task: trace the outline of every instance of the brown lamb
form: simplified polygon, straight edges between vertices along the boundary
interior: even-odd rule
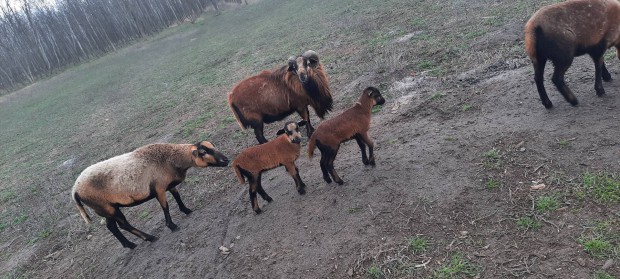
[[[261,183],[261,178],[264,171],[270,170],[283,165],[289,174],[293,177],[298,193],[302,195],[305,194],[305,185],[299,176],[299,172],[295,162],[300,154],[301,133],[299,131],[299,127],[303,126],[307,123],[303,120],[297,123],[293,122],[287,122],[282,130],[277,131],[278,137],[269,142],[244,149],[235,159],[231,165],[240,183],[244,184],[246,177],[249,183],[249,194],[252,207],[254,211],[259,215],[262,211],[258,205],[257,196],[257,192],[265,201],[270,202],[273,200],[264,190]]]
[[[363,92],[358,101],[355,105],[334,118],[324,121],[319,125],[311,137],[308,143],[308,156],[312,157],[316,146],[321,152],[321,159],[320,164],[324,180],[328,183],[332,182],[331,176],[335,182],[341,185],[344,183],[335,170],[333,164],[339,149],[341,143],[352,139],[356,140],[360,148],[362,155],[362,160],[365,165],[375,165],[375,160],[373,151],[374,145],[368,135],[372,107],[376,105],[382,105],[385,101],[377,88],[371,87],[367,87]],[[365,146],[368,145],[369,152],[367,157]]]

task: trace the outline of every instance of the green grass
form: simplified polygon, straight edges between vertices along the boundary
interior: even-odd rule
[[[429,245],[428,240],[424,237],[419,236],[415,236],[408,239],[407,240],[407,247],[412,251],[415,253],[422,253],[427,251]]]
[[[5,202],[7,202],[15,198],[17,195],[14,191],[8,190],[3,190],[1,191],[0,192],[0,201]]]
[[[441,99],[446,96],[445,94],[441,93],[435,93],[431,96],[431,100],[437,100]]]
[[[519,228],[525,230],[531,230],[529,229],[535,230],[540,228],[541,226],[540,222],[530,217],[526,216],[518,219],[517,219],[516,223]]]
[[[565,148],[569,146],[570,146],[571,141],[570,140],[566,140],[562,139],[563,140],[558,140],[558,145],[561,147]]]
[[[375,266],[371,266],[368,270],[368,274],[369,274],[371,278],[381,278],[383,277],[383,273],[380,268],[379,268]]]
[[[612,275],[611,275],[604,271],[596,271],[594,275],[594,279],[615,279],[618,278]]]
[[[616,179],[616,175],[610,174],[600,173],[598,174],[586,173],[582,175],[582,185],[588,196],[594,198],[597,202],[601,203],[616,204],[620,201],[620,180]]]
[[[41,231],[34,237],[29,240],[29,244],[31,244],[31,245],[36,243],[39,241],[48,237],[52,234],[52,230],[50,229],[46,229],[42,231]]]
[[[483,166],[485,169],[492,170],[499,170],[503,167],[504,163],[502,159],[502,155],[500,151],[494,148],[484,153],[483,156],[484,157]]]
[[[560,206],[558,201],[556,197],[554,196],[541,196],[536,199],[535,206],[536,210],[543,213],[553,211],[559,208]]]
[[[143,209],[145,210],[142,210],[139,216],[139,218],[143,219],[147,219],[150,218],[150,211],[147,209]]]
[[[382,110],[383,106],[377,105],[378,106],[373,106],[371,110],[371,113],[374,114],[380,112]]]
[[[17,216],[13,219],[13,225],[17,225],[25,222],[29,217],[29,215],[25,213],[23,213]]]
[[[493,178],[489,178],[485,183],[485,185],[486,189],[491,190],[497,189],[500,188],[501,184],[501,182]]]
[[[601,237],[587,237],[583,238],[580,238],[578,242],[583,246],[584,251],[585,251],[592,256],[598,258],[609,258],[613,256],[615,248],[613,244],[608,240]]]
[[[471,262],[462,255],[457,253],[458,254],[453,255],[448,263],[443,264],[442,266],[435,270],[433,274],[433,278],[460,278],[473,277],[479,274],[481,270],[481,267]]]
[[[347,212],[351,214],[357,213],[361,211],[362,211],[363,208],[361,207],[351,207],[349,208],[348,208]]]

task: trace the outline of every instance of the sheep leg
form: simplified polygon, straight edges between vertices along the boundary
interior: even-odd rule
[[[535,62],[533,62],[534,70],[535,71],[534,76],[535,81],[540,98],[545,108],[549,109],[553,107],[552,103],[548,97],[546,90],[544,86],[544,70],[547,60],[546,58],[540,58]]]
[[[308,107],[306,107],[299,111],[298,112],[302,119],[306,121],[306,123],[307,137],[310,138],[312,134],[315,130],[311,124],[310,121],[309,112]]]
[[[117,239],[121,242],[122,246],[127,248],[134,249],[137,245],[126,239],[125,237],[120,231],[114,218],[115,217],[106,217],[106,225],[107,227]]]
[[[173,196],[178,205],[180,210],[184,213],[186,214],[190,214],[192,211],[192,210],[186,207],[181,199],[180,195],[177,189],[175,188],[171,188],[169,191]]]
[[[158,191],[157,194],[157,198],[164,213],[166,225],[171,231],[175,231],[178,230],[178,226],[172,222],[169,212],[169,207],[166,196],[166,192],[164,191]]]
[[[262,198],[268,202],[272,202],[273,200],[266,192],[263,188],[262,185],[261,181],[262,179],[262,174],[263,173],[259,174],[257,181],[257,187],[256,189],[259,195],[261,195]]]
[[[259,207],[257,199],[257,186],[258,184],[256,179],[250,179],[249,184],[250,182],[249,193],[250,199],[253,210],[257,213],[255,214],[260,214],[263,212],[262,211]]]
[[[344,183],[342,179],[339,177],[334,168],[334,161],[336,157],[337,153],[338,150],[333,150],[335,151],[329,153],[328,156],[329,156],[327,160],[327,167],[333,179],[337,184],[341,185]]]
[[[294,163],[295,162],[291,162],[291,163],[284,164],[285,167],[287,171],[293,178],[295,182],[296,188],[298,192],[300,195],[304,195],[306,193],[305,190],[306,185],[304,184],[299,175],[299,173],[298,169]]]
[[[364,132],[359,134],[363,142],[368,146],[369,152],[369,158],[368,158],[370,166],[375,166],[374,149],[374,144],[370,139],[367,133],[368,132]]]
[[[603,58],[602,69],[602,77],[603,81],[608,82],[612,80],[612,79],[611,75],[606,67],[605,63]]]
[[[254,130],[255,135],[258,142],[261,144],[268,142],[264,136],[264,126],[263,122],[256,122],[251,125]]]
[[[597,96],[601,96],[605,95],[605,91],[603,87],[602,80],[602,78],[604,63],[603,55],[602,54],[598,57],[592,56],[593,61],[594,59],[595,67],[595,86],[594,86]]]
[[[332,181],[328,173],[327,164],[327,156],[325,152],[323,151],[321,151],[321,157],[320,166],[323,174],[323,178],[327,183],[331,183]]]
[[[146,241],[152,242],[157,240],[157,237],[148,234],[141,231],[130,225],[123,213],[118,209],[116,209],[114,216],[114,218],[119,227],[124,230],[129,232]]]
[[[554,61],[554,65],[555,67],[552,79],[553,82],[557,88],[564,97],[567,102],[574,106],[578,105],[578,101],[572,92],[565,83],[564,76],[566,72],[570,66],[572,62],[572,57],[566,61]]]
[[[369,160],[366,153],[366,146],[362,139],[361,135],[360,134],[356,134],[355,137],[355,139],[360,148],[362,155],[362,160],[364,165],[368,165],[369,164]]]

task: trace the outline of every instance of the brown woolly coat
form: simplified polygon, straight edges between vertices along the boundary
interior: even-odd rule
[[[370,127],[371,108],[375,105],[374,99],[366,94],[362,94],[359,100],[353,106],[337,116],[328,120],[323,121],[312,135],[308,143],[308,155],[312,158],[316,145],[316,141],[318,140],[324,145],[337,149],[340,143],[351,139],[354,135],[368,131]]]
[[[258,121],[268,123],[280,120],[296,111],[304,111],[309,104],[322,119],[328,111],[332,109],[332,98],[328,80],[320,62],[316,68],[308,71],[309,80],[314,83],[306,87],[300,81],[298,76],[288,71],[286,66],[274,71],[264,71],[257,75],[247,78],[235,86],[228,96],[229,106],[235,105],[242,115],[238,115],[233,108],[234,115],[242,129],[250,126],[245,120]],[[265,119],[267,115],[272,119]]]
[[[291,143],[286,134],[282,134],[273,140],[266,143],[250,147],[242,151],[236,158],[231,165],[240,183],[245,183],[245,179],[240,172],[239,167],[251,173],[256,176],[263,171],[272,169],[282,165],[287,162],[295,162],[300,155],[300,144]]]
[[[612,46],[616,46],[620,44],[620,3],[616,0],[571,0],[546,6],[537,11],[526,24],[525,29],[525,43],[526,51],[533,60],[537,57],[537,51],[542,49],[537,47],[536,29],[540,28],[540,32],[544,35],[546,40],[555,42],[560,48],[569,48],[573,55],[580,55],[574,51],[597,45],[604,41],[606,49]],[[554,54],[549,52],[546,56],[551,58]]]
[[[133,151],[103,161],[90,166],[79,175],[72,189],[72,195],[78,194],[82,202],[95,210],[98,214],[105,216],[107,212],[101,212],[107,204],[116,204],[123,206],[129,206],[151,199],[152,187],[166,187],[174,182],[182,182],[185,178],[186,170],[191,167],[195,167],[196,163],[192,156],[192,144],[152,144],[144,146]],[[90,218],[80,209],[82,216],[87,223]]]

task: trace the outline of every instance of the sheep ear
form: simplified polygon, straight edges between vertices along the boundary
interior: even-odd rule
[[[288,71],[293,72],[295,72],[296,57],[295,56],[291,56],[290,58],[289,56],[288,63]]]
[[[278,136],[285,133],[286,131],[283,129],[279,129],[281,130],[277,131],[277,134]]]
[[[300,127],[302,127],[306,125],[307,121],[303,120],[300,121],[296,124]]]

